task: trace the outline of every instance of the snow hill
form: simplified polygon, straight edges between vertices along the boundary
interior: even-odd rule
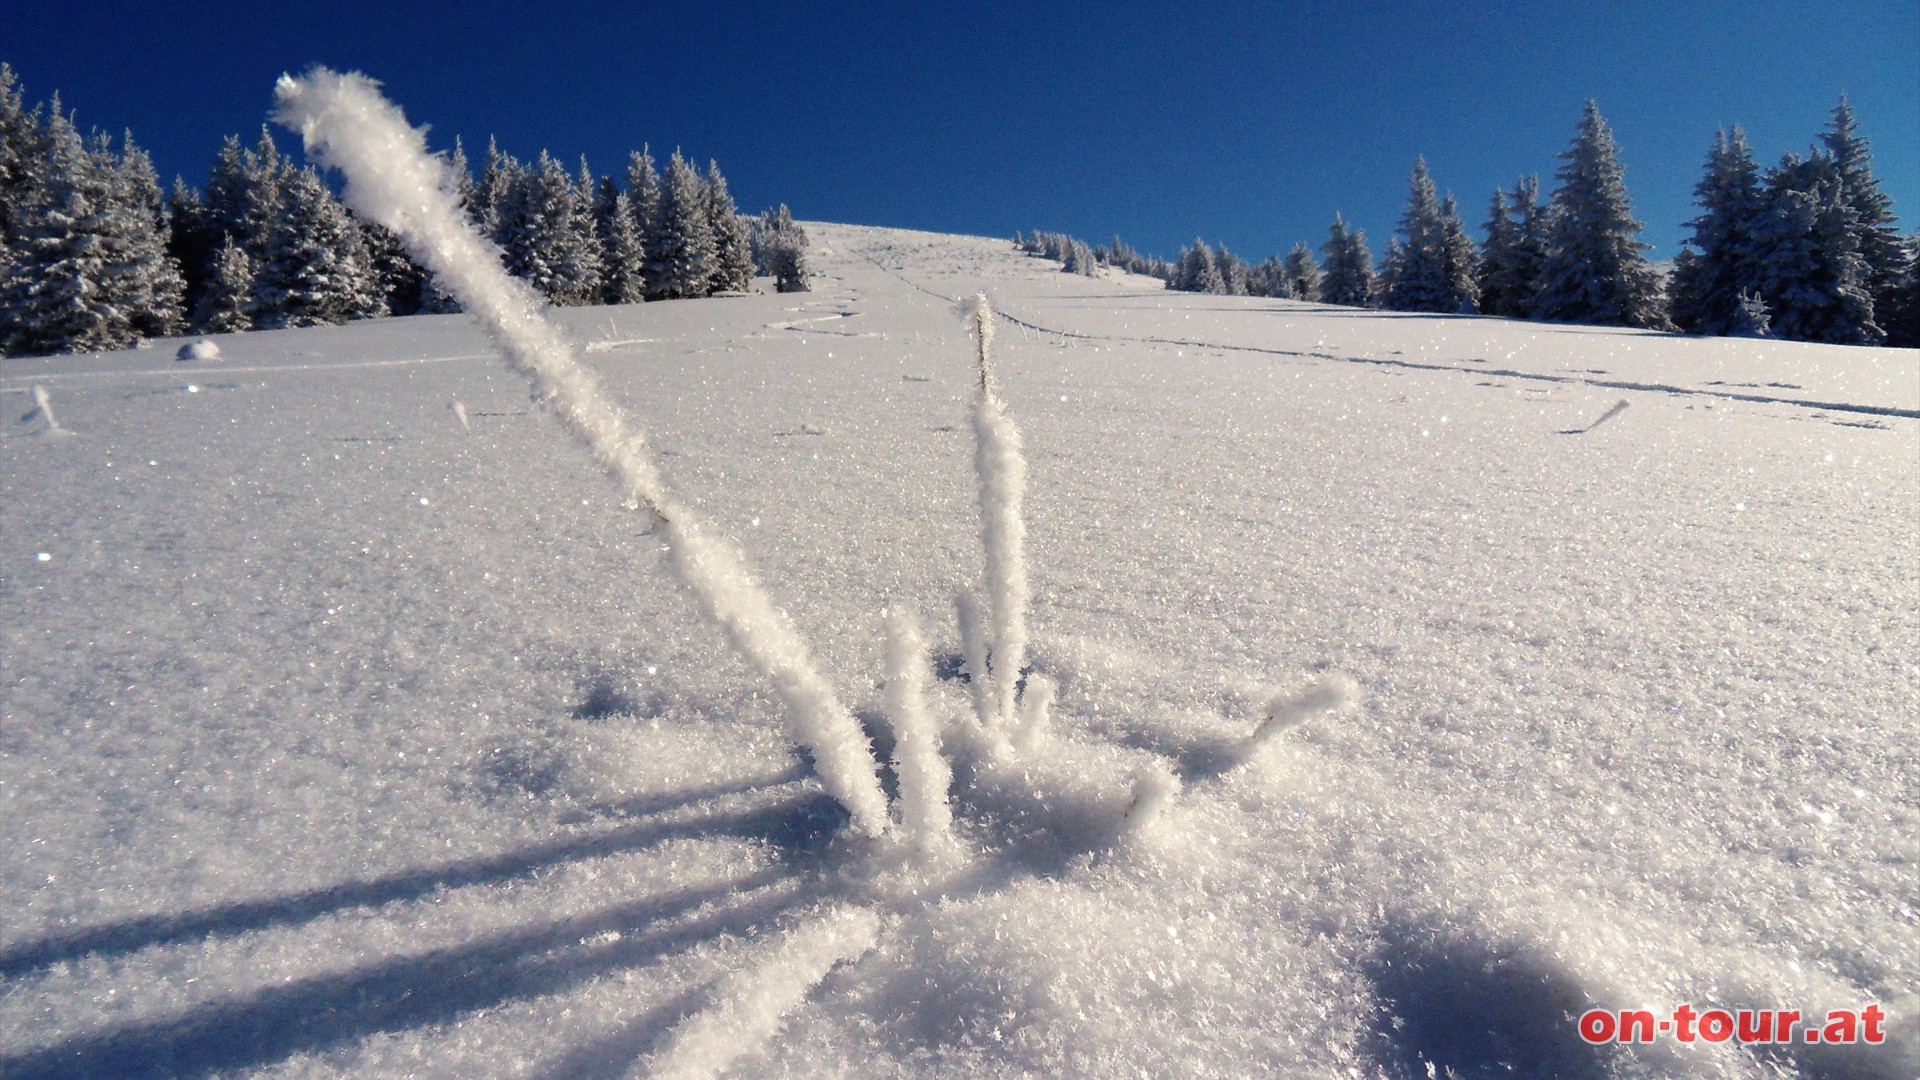
[[[881,744],[882,610],[911,607],[929,627],[940,711],[965,708],[951,598],[980,575],[969,340],[952,302],[984,290],[1000,309],[1000,387],[1026,441],[1032,671],[1059,683],[1052,741],[1029,759],[1093,793],[1078,805],[1020,804],[962,785],[953,808],[966,851],[944,869],[873,869],[786,735],[777,704],[664,570],[657,540],[460,315],[220,337],[218,359],[176,361],[179,340],[125,353],[0,361],[0,1076],[623,1077],[732,1060],[727,1075],[1914,1077],[1920,1056],[1920,354],[1376,312],[1162,291],[1145,278],[1077,278],[998,241],[813,223],[816,291],[555,312],[656,445],[671,490],[741,548]],[[1894,1020],[1883,1047],[1586,1046],[1573,1023],[1586,1008],[1672,1007],[1886,1008]],[[1358,688],[1351,711],[1307,720],[1237,768],[1214,752],[1256,729],[1269,699],[1339,675]],[[1174,772],[1183,786],[1144,832],[1118,832],[1135,771]]]

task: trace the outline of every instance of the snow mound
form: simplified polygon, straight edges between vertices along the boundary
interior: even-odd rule
[[[217,343],[203,339],[182,345],[176,354],[176,360],[183,362],[220,359],[221,351]]]

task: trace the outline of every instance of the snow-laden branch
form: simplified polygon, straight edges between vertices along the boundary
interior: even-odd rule
[[[366,76],[316,69],[299,78],[283,75],[276,88],[276,119],[302,136],[308,154],[346,175],[345,199],[356,211],[396,231],[408,251],[489,330],[510,365],[530,380],[536,393],[569,432],[590,450],[628,499],[644,508],[659,525],[670,554],[669,563],[737,652],[774,685],[786,706],[791,734],[811,754],[828,791],[850,811],[854,830],[874,837],[886,831],[888,816],[871,747],[857,722],[816,667],[796,628],[747,571],[742,556],[671,500],[647,440],[600,389],[595,375],[578,362],[573,347],[541,313],[541,304],[529,287],[505,274],[495,251],[469,224],[451,188],[446,165],[426,152],[424,137]]]

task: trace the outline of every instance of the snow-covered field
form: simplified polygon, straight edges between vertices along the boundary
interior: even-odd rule
[[[744,550],[846,701],[881,735],[882,610],[907,606],[929,627],[941,711],[964,711],[952,595],[980,577],[970,342],[951,301],[984,290],[1000,309],[1000,386],[1027,444],[1033,671],[1059,683],[1053,731],[1004,775],[962,775],[954,807],[963,853],[904,865],[856,841],[787,736],[780,707],[665,569],[659,541],[462,316],[221,337],[219,359],[176,362],[177,341],[120,354],[0,362],[0,1076],[614,1077],[741,1050],[728,1075],[1916,1076],[1920,1052],[1920,354],[1378,313],[1160,291],[1147,280],[1074,278],[999,241],[814,224],[815,292],[558,312],[608,387],[651,434],[672,491]],[[1884,1047],[1586,1046],[1573,1021],[1587,1007],[1672,1009],[1885,1007],[1893,1029]],[[1219,751],[1253,730],[1271,696],[1344,674],[1358,704],[1288,731],[1236,769]],[[1118,823],[1141,771],[1178,773],[1184,789],[1142,830]],[[1079,799],[1020,798],[1020,771]]]

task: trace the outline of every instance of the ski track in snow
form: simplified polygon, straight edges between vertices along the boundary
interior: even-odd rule
[[[1447,319],[1380,319],[1374,343],[1296,348],[1251,320],[1286,318],[1302,340],[1362,331],[1351,316],[1262,301],[1211,314],[1213,301],[1070,277],[997,241],[816,225],[819,318],[771,296],[558,313],[590,345],[596,370],[658,434],[681,495],[740,541],[878,736],[882,606],[940,612],[979,569],[966,417],[972,354],[947,298],[986,289],[1010,326],[1088,346],[1064,352],[1002,335],[999,379],[1028,444],[1033,673],[1057,683],[1054,744],[1026,759],[1040,786],[963,759],[955,815],[966,861],[894,867],[846,843],[842,814],[793,763],[766,694],[693,614],[654,551],[547,423],[461,427],[448,400],[481,417],[527,410],[525,390],[398,335],[459,320],[397,320],[320,335],[221,339],[228,361],[174,367],[170,350],[0,365],[0,382],[49,384],[67,440],[32,439],[7,415],[0,557],[6,675],[0,694],[0,880],[17,903],[0,920],[0,1076],[621,1076],[762,1025],[740,1002],[780,1000],[727,1075],[1446,1075],[1911,1076],[1920,978],[1920,820],[1910,703],[1920,691],[1914,401],[1832,404],[1666,383],[1636,351],[1713,355],[1721,378],[1820,385],[1872,362],[1913,384],[1904,354],[1704,342]],[[1585,1047],[1570,1026],[1581,1007],[1851,1007],[1883,1001],[1903,1024],[1892,1048]],[[1451,360],[1366,356],[1471,331],[1521,349],[1558,341],[1555,364],[1646,368],[1616,379],[1473,363],[1483,341]],[[1321,671],[1351,671],[1363,697],[1355,713],[1307,719],[1248,751],[1274,700]],[[1459,372],[1568,388],[1659,393],[1577,441],[1614,395],[1542,403],[1459,384]],[[1113,831],[1135,768],[1168,768],[1185,789],[1153,824],[1123,843]],[[1875,431],[1686,410],[1688,399],[1878,415]],[[819,945],[818,915],[845,905],[879,914],[874,949]],[[126,394],[143,379],[268,376],[244,395]],[[948,717],[970,709],[958,665],[939,664],[929,707]],[[811,343],[855,305],[876,337]],[[932,628],[936,659],[959,649],[951,624]]]
[[[1920,409],[1812,400],[1652,383],[1596,379],[1499,368],[1473,367],[1282,349],[1181,338],[1090,334],[1050,327],[998,310],[995,315],[1012,325],[1059,338],[1093,342],[1117,342],[1160,345],[1379,366],[1422,371],[1439,371],[1626,390],[1700,396],[1736,401],[1801,406],[1825,411],[1846,412],[1920,420]],[[955,304],[960,298],[945,296],[868,257],[877,268],[925,294]]]

